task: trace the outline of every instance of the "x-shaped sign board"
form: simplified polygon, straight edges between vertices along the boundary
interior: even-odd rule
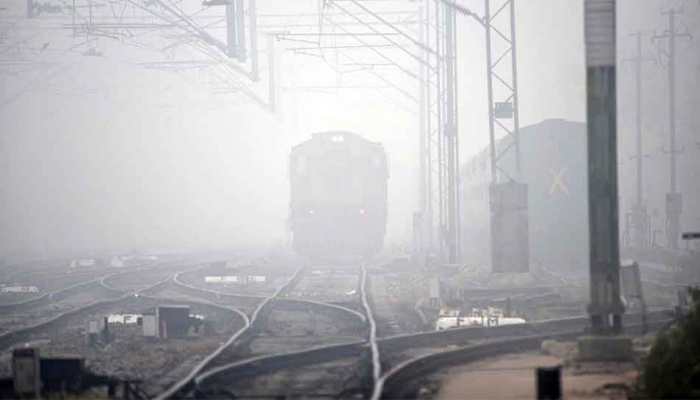
[[[553,169],[549,170],[552,176],[552,183],[550,187],[549,194],[552,195],[556,192],[564,193],[568,195],[569,191],[565,181],[564,177],[567,171],[567,167],[561,167],[558,172]]]

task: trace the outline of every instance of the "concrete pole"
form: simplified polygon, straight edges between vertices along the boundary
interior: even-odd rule
[[[589,192],[590,284],[590,302],[588,309],[594,334],[620,333],[622,329],[622,315],[625,310],[620,298],[618,212],[617,160],[616,123],[616,21],[616,0],[585,0],[585,25],[587,97],[588,184]]]

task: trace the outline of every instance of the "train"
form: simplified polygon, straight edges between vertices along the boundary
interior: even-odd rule
[[[290,202],[289,226],[292,236],[292,247],[296,253],[306,258],[320,262],[365,260],[377,254],[383,246],[387,220],[387,188],[389,176],[387,157],[382,144],[370,141],[355,133],[346,131],[326,131],[312,134],[311,138],[293,147],[289,158]]]

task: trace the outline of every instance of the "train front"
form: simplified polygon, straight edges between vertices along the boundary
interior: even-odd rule
[[[388,172],[385,152],[381,144],[368,141],[356,134],[348,132],[324,132],[313,134],[311,139],[296,146],[292,151],[290,161],[290,220],[295,252],[319,262],[355,261],[369,257],[380,251],[383,245],[386,226]]]

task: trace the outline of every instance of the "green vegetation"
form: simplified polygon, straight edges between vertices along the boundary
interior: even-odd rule
[[[692,301],[689,313],[679,323],[669,330],[658,335],[645,362],[642,377],[642,382],[647,395],[653,398],[700,398],[700,289],[691,289],[690,294]]]

